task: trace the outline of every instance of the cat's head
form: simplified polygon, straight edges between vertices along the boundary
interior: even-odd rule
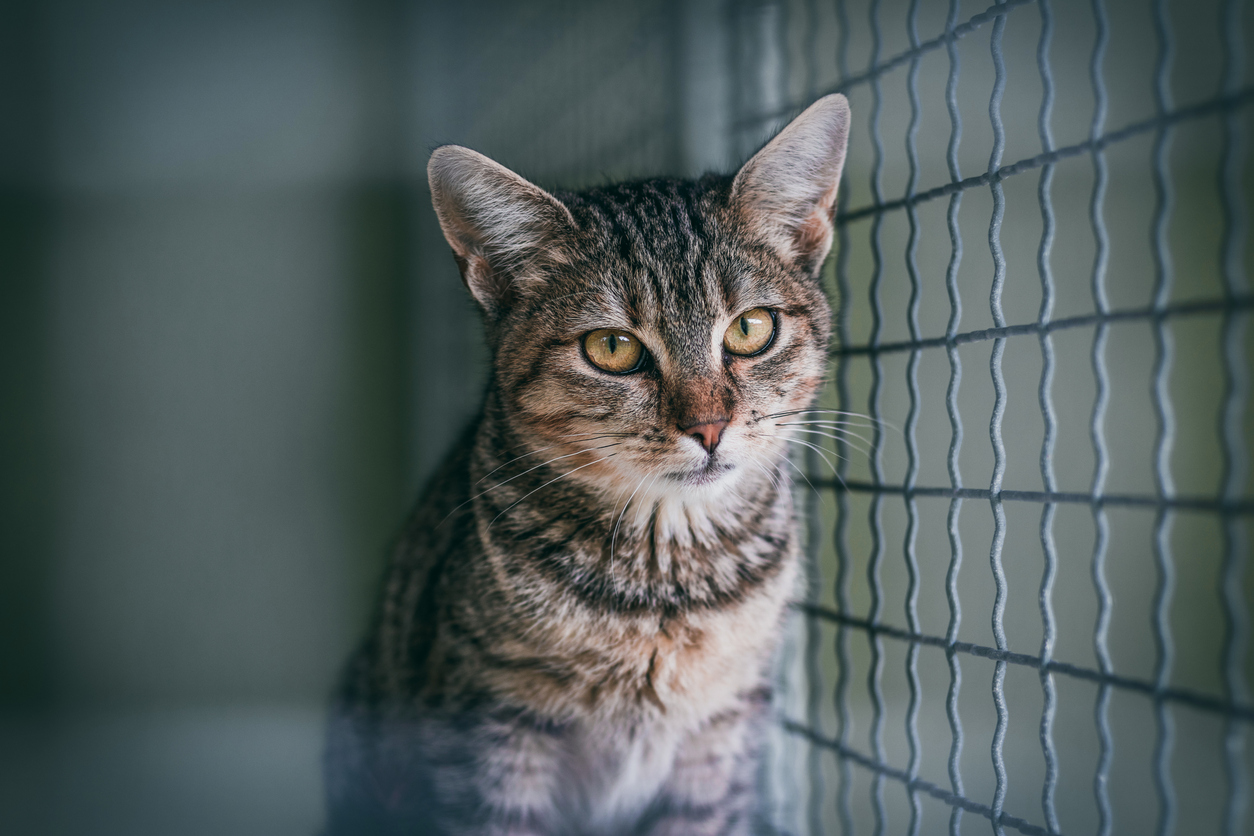
[[[650,180],[570,193],[549,193],[474,151],[448,145],[434,151],[428,169],[435,209],[468,288],[484,312],[494,365],[494,387],[514,435],[578,481],[612,490],[699,492],[724,489],[775,464],[786,450],[788,414],[809,407],[824,380],[831,316],[817,276],[832,244],[832,222],[848,136],[849,110],[843,95],[823,97],[801,114],[732,177],[707,176],[698,181]]]

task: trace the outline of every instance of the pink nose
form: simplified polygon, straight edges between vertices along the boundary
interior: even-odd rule
[[[719,419],[717,420],[698,423],[681,428],[684,433],[696,438],[709,453],[713,453],[720,440],[722,431],[728,424],[727,420]]]

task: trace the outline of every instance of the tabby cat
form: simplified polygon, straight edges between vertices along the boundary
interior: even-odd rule
[[[791,500],[787,441],[823,384],[831,316],[818,276],[827,253],[850,120],[845,97],[833,94],[814,103],[732,176],[646,180],[569,193],[543,190],[476,152],[455,145],[437,148],[428,169],[434,206],[466,285],[482,310],[493,364],[483,412],[428,486],[391,561],[375,621],[348,670],[331,719],[326,764],[330,830],[335,833],[478,834],[743,834],[753,829],[758,753],[770,703],[768,673],[799,572],[798,530]]]

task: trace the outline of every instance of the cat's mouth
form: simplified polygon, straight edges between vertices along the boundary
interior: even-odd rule
[[[673,471],[666,474],[669,479],[689,485],[705,485],[715,482],[727,473],[735,469],[735,465],[722,460],[716,454],[708,456],[703,465],[697,468],[683,471]]]

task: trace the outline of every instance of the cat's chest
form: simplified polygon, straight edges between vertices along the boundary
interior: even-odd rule
[[[760,698],[764,667],[777,639],[780,610],[787,604],[782,597],[764,597],[738,608],[660,620],[655,630],[641,629],[633,639],[626,639],[609,651],[616,661],[595,671],[589,668],[586,693],[593,701],[572,740],[576,753],[572,761],[580,765],[567,791],[579,797],[578,806],[601,833],[617,833],[624,822],[632,822],[653,802],[672,778],[678,761],[695,736],[706,734],[711,725],[750,712],[752,699]]]
[[[594,715],[606,717],[637,717],[688,728],[700,725],[705,719],[736,705],[744,694],[761,684],[765,664],[777,642],[782,615],[796,573],[792,563],[767,585],[735,604],[664,617],[638,618],[599,633],[586,634],[578,657],[586,661],[580,669],[581,693],[584,707]]]

